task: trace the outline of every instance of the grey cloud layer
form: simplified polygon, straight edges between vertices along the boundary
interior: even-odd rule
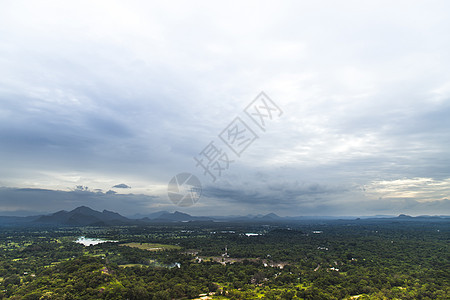
[[[128,194],[117,194],[109,192],[104,192],[85,190],[64,191],[41,189],[32,189],[26,188],[22,189],[12,188],[0,188],[0,199],[2,199],[2,212],[12,214],[16,211],[23,212],[22,215],[28,215],[33,212],[41,212],[45,213],[54,212],[60,210],[69,210],[84,205],[99,210],[108,209],[112,209],[126,215],[131,215],[138,211],[153,209],[160,204],[167,204],[159,199],[155,196]]]
[[[310,186],[297,186],[297,189],[286,189],[286,187],[271,187],[272,192],[261,189],[243,190],[240,186],[236,189],[228,188],[207,187],[202,202],[208,204],[203,206],[186,208],[189,213],[197,215],[211,215],[211,205],[235,214],[243,214],[247,212],[258,212],[267,213],[276,210],[279,214],[292,216],[313,215],[319,216],[330,215],[360,216],[362,215],[407,213],[416,215],[431,214],[438,212],[446,212],[450,207],[450,199],[422,203],[410,198],[396,198],[376,199],[364,202],[358,201],[335,201],[342,198],[343,190],[322,186],[312,185]],[[40,189],[34,189],[0,188],[0,199],[2,199],[2,206],[1,215],[20,215],[25,216],[40,213],[48,213],[60,210],[69,210],[79,206],[86,205],[98,210],[106,209],[120,212],[126,215],[132,215],[140,211],[174,210],[173,206],[161,197],[138,194],[121,194],[111,191],[104,192],[81,189],[70,191],[63,191]]]
[[[32,6],[23,1],[6,1],[0,15],[0,77],[0,186],[44,188],[61,193],[76,185],[92,186],[88,179],[97,178],[103,192],[120,182],[159,198],[160,206],[169,205],[164,187],[173,175],[185,171],[197,174],[205,186],[205,196],[192,211],[217,213],[233,212],[230,204],[241,203],[243,210],[289,213],[289,209],[312,214],[322,211],[346,211],[359,200],[361,212],[377,211],[382,198],[387,209],[411,208],[419,214],[423,201],[436,201],[436,206],[428,202],[426,209],[449,213],[445,200],[448,190],[436,186],[447,186],[450,175],[450,120],[450,38],[448,34],[450,6],[446,1],[426,2],[329,2],[318,4],[296,1],[231,3],[224,6],[202,1],[172,4],[137,2],[39,2]],[[258,132],[260,137],[230,168],[215,185],[195,167],[193,159],[263,89],[284,111],[283,117],[269,125],[266,133]],[[431,177],[424,185],[416,185],[423,193],[408,193],[398,180]],[[390,182],[389,187],[407,200],[403,206],[377,183],[383,180]],[[121,197],[117,190],[93,196],[90,201]],[[0,198],[0,211],[10,208],[9,198]],[[369,194],[361,192],[364,186],[371,187]],[[146,185],[154,187],[149,193]]]

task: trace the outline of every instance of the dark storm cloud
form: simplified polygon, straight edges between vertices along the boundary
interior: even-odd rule
[[[414,215],[422,215],[427,214],[431,215],[444,214],[450,209],[450,201],[447,199],[425,202],[420,202],[412,198],[383,198],[368,200],[364,200],[361,193],[357,194],[362,198],[354,200],[354,196],[347,200],[349,189],[315,185],[300,187],[297,189],[284,189],[276,188],[277,193],[272,193],[268,190],[260,189],[249,191],[240,188],[236,190],[232,189],[208,187],[204,189],[204,196],[214,198],[217,205],[223,205],[238,206],[240,210],[234,211],[239,214],[251,213],[256,206],[260,211],[267,213],[275,211],[281,215],[299,216],[306,215],[311,215],[322,216],[326,215],[359,216],[379,214],[387,214],[396,215],[404,213]]]
[[[0,188],[1,212],[10,212],[7,214],[13,214],[13,212],[30,212],[34,211],[43,212],[54,212],[58,210],[68,210],[84,205],[100,211],[104,209],[115,211],[125,214],[130,214],[135,211],[140,211],[147,210],[153,205],[161,203],[165,205],[169,203],[156,196],[136,194],[121,194],[111,191],[106,192],[92,191],[84,189],[75,189],[72,191],[66,191],[43,189],[19,188],[4,188]]]
[[[0,120],[0,138],[3,142],[2,147],[15,151],[17,150],[22,151],[32,148],[37,151],[44,151],[52,147],[57,147],[61,151],[80,152],[87,148],[94,148],[100,146],[107,146],[113,142],[116,138],[125,137],[133,137],[132,132],[127,125],[117,119],[115,115],[108,116],[103,112],[102,114],[90,112],[78,107],[66,107],[63,105],[52,103],[43,103],[38,107],[34,107],[37,99],[21,99],[18,96],[15,102],[23,102],[23,109],[12,109],[8,106],[4,107],[9,111],[11,118]]]
[[[122,183],[123,184],[118,184],[113,186],[113,188],[119,188],[124,189],[131,188],[131,187],[127,185]]]
[[[249,204],[266,206],[281,207],[292,207],[304,203],[313,203],[318,198],[327,198],[339,195],[347,191],[345,187],[333,187],[320,184],[300,184],[296,182],[292,184],[280,183],[281,184],[273,183],[268,185],[255,183],[249,186],[241,185],[238,183],[232,187],[222,187],[209,185],[205,187],[203,193],[205,197],[209,197],[217,199],[245,205]]]

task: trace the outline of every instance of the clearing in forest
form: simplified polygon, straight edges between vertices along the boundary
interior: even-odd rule
[[[175,249],[178,250],[182,248],[180,246],[164,244],[152,243],[125,243],[127,244],[122,244],[119,246],[125,246],[142,249],[145,250],[154,251],[167,250],[171,250]]]

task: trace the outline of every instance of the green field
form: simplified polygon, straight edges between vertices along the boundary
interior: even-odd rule
[[[120,246],[126,246],[139,249],[151,251],[171,250],[178,250],[182,248],[180,246],[163,244],[155,243],[127,243],[125,244],[120,244]]]

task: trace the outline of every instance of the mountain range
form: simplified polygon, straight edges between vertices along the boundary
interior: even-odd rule
[[[353,220],[357,221],[361,218],[349,217],[281,217],[273,213],[263,215],[231,216],[226,217],[220,216],[213,217],[197,216],[192,216],[182,212],[176,211],[172,213],[165,211],[157,212],[146,215],[136,215],[130,218],[125,217],[116,212],[105,210],[101,212],[97,211],[85,206],[81,206],[69,211],[62,210],[52,214],[24,217],[0,216],[0,225],[10,225],[14,224],[31,225],[55,225],[78,226],[101,226],[124,225],[143,225],[149,223],[197,222],[262,222],[266,223],[279,222],[287,222],[319,220]],[[396,217],[384,216],[363,218],[366,220],[381,220],[410,221],[414,220],[431,221],[450,221],[450,216],[422,216],[414,217],[402,214]]]

